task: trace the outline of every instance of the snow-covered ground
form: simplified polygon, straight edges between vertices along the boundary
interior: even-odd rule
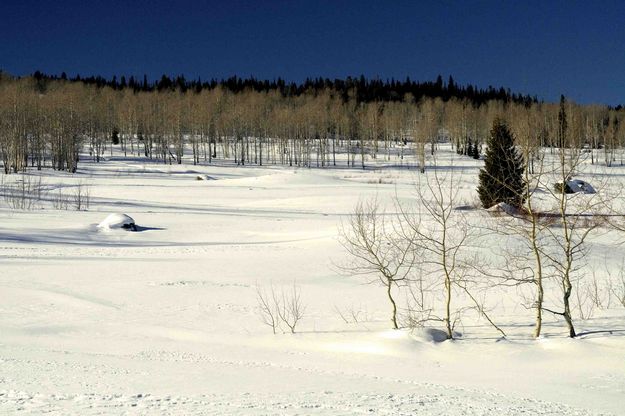
[[[625,414],[625,309],[615,301],[578,324],[579,339],[568,339],[562,322],[547,315],[544,338],[531,340],[533,312],[521,306],[515,289],[496,289],[488,294],[493,316],[509,335],[505,340],[477,316],[467,315],[457,340],[435,343],[416,332],[391,330],[386,294],[379,286],[364,284],[362,277],[341,275],[335,266],[347,256],[337,240],[339,223],[347,217],[359,199],[375,196],[382,201],[414,199],[414,170],[381,165],[374,169],[299,169],[278,167],[174,166],[115,158],[96,164],[83,161],[76,176],[44,171],[43,183],[69,190],[78,183],[90,186],[90,208],[86,211],[56,210],[47,205],[31,211],[0,209],[0,414],[314,414],[584,415],[589,414]],[[307,311],[295,334],[273,333],[258,319],[256,286],[291,287],[295,279]],[[606,263],[615,277],[625,250],[612,232],[592,238],[591,249],[605,256],[597,259],[597,278],[607,275],[598,266]],[[474,201],[478,162],[459,157],[452,168],[462,175],[462,199],[468,204]],[[98,229],[97,224],[116,212],[129,214],[136,222],[138,232]],[[355,312],[359,322],[344,323],[337,310]],[[619,182],[625,169],[616,166],[608,171]],[[484,212],[471,211],[476,218]]]

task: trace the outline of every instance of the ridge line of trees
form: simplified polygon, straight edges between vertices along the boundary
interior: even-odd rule
[[[536,96],[512,92],[504,87],[497,88],[490,85],[484,89],[470,84],[460,85],[450,75],[445,82],[440,74],[435,81],[412,81],[409,76],[405,80],[370,78],[363,76],[330,79],[326,77],[307,78],[302,82],[288,82],[281,78],[270,80],[262,80],[254,77],[242,78],[235,75],[221,80],[213,78],[205,82],[200,78],[193,80],[186,79],[184,75],[172,76],[164,74],[157,80],[149,80],[145,73],[142,78],[132,76],[124,76],[107,78],[100,76],[82,77],[78,74],[71,78],[64,72],[60,75],[47,74],[36,70],[31,76],[36,80],[41,91],[45,91],[48,84],[54,81],[63,81],[81,83],[98,87],[107,87],[117,90],[131,89],[135,92],[172,91],[186,92],[191,91],[200,92],[204,90],[212,90],[218,87],[236,94],[247,90],[266,93],[276,91],[284,97],[296,97],[305,94],[317,94],[327,90],[332,90],[345,101],[353,98],[358,102],[401,102],[406,94],[411,94],[417,101],[423,98],[440,98],[444,101],[454,98],[468,101],[475,105],[480,105],[492,100],[529,105],[540,102]]]
[[[381,81],[361,79],[327,84],[320,79],[294,87],[293,91],[282,81],[275,82],[234,79],[203,88],[188,88],[203,85],[199,80],[195,85],[183,79],[151,83],[144,78],[145,90],[132,88],[126,79],[112,81],[83,79],[74,81],[38,73],[31,77],[16,78],[0,73],[0,158],[5,173],[20,172],[29,166],[75,172],[85,151],[97,163],[115,147],[125,156],[141,157],[165,163],[181,163],[191,153],[193,164],[229,161],[238,165],[265,164],[310,167],[337,166],[337,154],[342,155],[338,163],[365,168],[368,160],[376,159],[404,164],[404,156],[413,155],[421,171],[425,170],[427,154],[433,156],[440,141],[451,141],[459,154],[479,159],[493,119],[504,116],[517,136],[540,147],[558,148],[558,105],[525,98],[516,103],[504,90],[501,99],[491,99],[484,102],[464,98],[448,97],[450,90],[463,91],[453,80],[408,85],[425,86],[444,95],[431,97],[404,92],[387,89]],[[567,102],[571,116],[571,145],[590,150],[593,163],[604,160],[607,165],[623,160],[625,110],[599,106],[582,106]],[[529,159],[531,165],[537,156],[533,153]]]

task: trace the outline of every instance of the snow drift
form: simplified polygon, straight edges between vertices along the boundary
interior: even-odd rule
[[[520,212],[519,208],[513,206],[509,204],[504,202],[501,202],[487,209],[487,211],[493,214],[505,215],[504,214],[515,216],[513,215],[518,215]]]
[[[133,218],[125,214],[117,213],[113,213],[108,216],[101,222],[97,226],[97,228],[106,230],[117,229],[121,229],[133,231],[136,231],[136,226],[135,222]]]

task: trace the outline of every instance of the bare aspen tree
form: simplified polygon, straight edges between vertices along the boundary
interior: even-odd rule
[[[436,144],[438,140],[438,136],[440,125],[440,120],[442,103],[440,100],[426,99],[421,102],[419,107],[421,116],[420,119],[420,130],[425,142],[430,143],[430,151],[431,155],[434,155]]]
[[[410,239],[406,239],[404,234],[392,223],[381,209],[377,200],[359,202],[347,223],[342,225],[340,229],[340,242],[350,256],[348,262],[338,267],[347,275],[358,275],[371,278],[370,283],[379,282],[385,289],[388,300],[391,305],[391,321],[394,329],[398,329],[398,309],[397,302],[393,293],[393,288],[406,283],[411,269],[414,252]]]
[[[467,119],[467,102],[454,99],[450,99],[445,106],[445,113],[446,127],[450,135],[450,141],[457,154],[467,155],[468,126]]]
[[[596,208],[601,202],[596,194],[588,195],[578,193],[574,194],[567,193],[568,182],[574,174],[578,172],[583,160],[583,153],[578,144],[581,123],[579,119],[579,113],[571,111],[571,107],[562,96],[558,116],[557,141],[559,145],[556,161],[556,168],[555,173],[559,186],[545,188],[556,202],[554,211],[559,227],[549,227],[545,229],[550,233],[552,249],[545,252],[545,257],[549,259],[555,271],[561,291],[562,311],[557,311],[547,307],[542,309],[564,318],[570,337],[575,337],[576,333],[571,310],[571,298],[574,288],[573,284],[574,274],[581,269],[586,251],[585,243],[589,234],[599,226],[597,219],[593,214]]]
[[[459,181],[452,173],[441,176],[437,170],[433,169],[430,173],[420,177],[416,184],[417,203],[406,206],[400,206],[405,240],[410,242],[411,249],[418,253],[415,258],[419,259],[420,269],[443,285],[443,315],[441,319],[448,339],[453,339],[453,303],[454,291],[462,280],[462,268],[461,259],[462,251],[466,246],[469,236],[469,228],[462,212],[454,209],[458,199]]]
[[[535,312],[535,322],[533,336],[537,337],[541,336],[543,317],[543,307],[545,294],[546,262],[544,255],[544,250],[547,243],[545,235],[549,223],[545,221],[535,199],[544,184],[544,177],[547,173],[543,164],[544,158],[538,138],[541,130],[540,124],[541,118],[534,109],[518,106],[512,110],[512,128],[515,133],[517,146],[524,160],[523,175],[523,180],[525,184],[522,209],[511,219],[497,222],[504,234],[519,235],[528,252],[520,251],[516,248],[504,251],[506,258],[508,272],[505,276],[505,284],[519,285],[525,283],[532,283],[536,289],[531,306]]]
[[[139,107],[138,96],[133,91],[125,90],[122,93],[117,109],[117,117],[118,123],[113,123],[118,125],[121,138],[124,142],[129,141],[131,144],[131,153],[134,153],[134,147],[133,140],[137,134],[136,154],[140,156],[140,146],[138,134],[140,129],[139,127],[138,112],[143,109]],[[146,140],[142,133],[141,139]],[[144,151],[147,157],[147,152]]]
[[[425,144],[428,140],[427,138],[430,133],[430,125],[426,115],[416,108],[414,109],[413,124],[411,131],[411,135],[413,138],[413,144],[414,145],[420,172],[425,174],[425,163],[426,159],[425,154]]]

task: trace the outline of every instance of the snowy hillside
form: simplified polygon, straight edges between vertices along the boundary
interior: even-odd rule
[[[476,312],[468,310],[455,329],[461,334],[456,340],[436,342],[427,330],[391,329],[388,301],[383,288],[358,275],[349,276],[338,269],[348,256],[339,242],[339,226],[346,221],[359,200],[375,197],[392,213],[395,199],[414,203],[416,170],[380,164],[367,169],[297,169],[278,167],[168,165],[127,160],[119,156],[99,163],[81,162],[76,175],[46,171],[40,179],[52,195],[81,186],[88,190],[88,210],[56,210],[49,200],[30,210],[0,208],[0,414],[153,414],[350,415],[354,414],[457,415],[566,415],[625,414],[625,308],[614,298],[593,309],[586,301],[574,312],[580,337],[569,340],[563,321],[546,313],[542,338],[532,340],[533,312],[519,300],[528,294],[520,287],[493,287],[481,293],[490,315],[507,334],[505,339]],[[306,311],[294,334],[284,328],[275,335],[259,316],[258,290],[286,290],[297,286]],[[590,237],[587,262],[604,292],[608,281],[617,286],[625,249],[623,236],[606,228]],[[437,169],[456,172],[462,206],[474,206],[479,161],[456,156],[448,149],[442,149]],[[507,243],[501,236],[485,233],[476,252],[485,259]],[[136,222],[136,231],[121,229],[126,217],[104,230],[97,226],[112,213],[124,213]],[[624,167],[615,166],[607,170],[611,187],[623,186]],[[466,209],[471,225],[493,220],[481,209]],[[31,172],[28,180],[38,180],[38,172]],[[601,189],[589,174],[584,179]]]

